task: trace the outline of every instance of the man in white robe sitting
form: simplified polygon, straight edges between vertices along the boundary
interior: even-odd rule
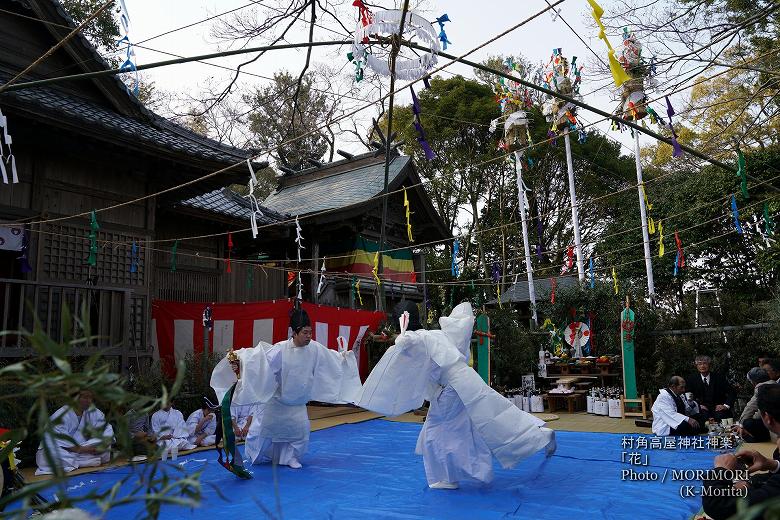
[[[58,469],[67,473],[83,467],[94,467],[109,462],[110,458],[109,446],[113,441],[113,429],[101,411],[93,405],[94,395],[92,391],[83,390],[78,394],[76,408],[66,405],[57,410],[50,418],[52,433],[47,433],[36,454],[36,475],[53,474]]]
[[[164,407],[153,414],[151,420],[151,425],[152,431],[157,439],[157,444],[167,450],[185,450],[194,449],[196,446],[189,441],[189,432],[181,412],[172,407],[172,405],[169,401]]]
[[[191,413],[186,422],[189,434],[188,441],[197,446],[210,446],[215,444],[215,435],[217,423],[214,413],[204,399],[202,407]]]
[[[668,388],[660,389],[659,394],[652,407],[653,419],[652,428],[653,433],[658,436],[681,436],[696,435],[704,431],[704,421],[694,415],[684,399],[686,386],[685,379],[679,376],[671,376]]]

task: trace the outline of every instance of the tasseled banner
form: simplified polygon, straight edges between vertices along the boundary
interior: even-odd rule
[[[612,269],[612,275],[615,295],[616,295],[620,292],[619,291],[618,281],[615,268],[614,266]]]
[[[426,136],[420,121],[421,108],[417,97],[411,85],[410,84],[410,89],[412,97],[412,108],[414,115],[414,126],[419,135],[418,135],[417,140],[424,152],[427,160],[433,160],[436,156],[432,149],[430,147],[427,141]]]
[[[440,28],[439,39],[442,43],[443,50],[447,50],[447,46],[451,43],[447,38],[444,27],[444,23],[451,21],[446,13],[436,19],[437,24],[438,23]]]
[[[739,218],[739,214],[735,195],[732,193],[731,200],[731,208],[735,226],[737,233],[741,235],[743,234],[743,230]]]
[[[92,266],[96,266],[98,249],[97,242],[97,231],[99,230],[99,226],[96,217],[96,211],[92,209],[91,216],[89,239],[90,245],[89,251],[89,255],[87,261],[88,265]]]
[[[746,169],[746,162],[741,150],[737,150],[738,156],[738,169],[736,174],[740,179],[740,186],[743,197],[747,200],[749,197],[747,184]]]
[[[669,124],[671,132],[672,137],[671,138],[674,150],[673,155],[675,157],[681,156],[683,152],[677,139],[677,135],[674,129],[672,121],[672,117],[675,113],[668,96],[665,96],[666,101],[667,105],[667,114],[669,118]]]
[[[232,235],[232,233],[228,232],[228,239],[227,243],[228,253],[226,265],[226,270],[227,274],[232,272],[231,265],[231,258],[233,246]]]
[[[460,273],[459,270],[458,260],[459,250],[459,242],[456,238],[453,243],[452,255],[451,266],[451,273],[453,277],[458,278]]]
[[[372,273],[377,284],[377,286],[381,286],[381,281],[378,275],[379,263],[379,251],[375,252],[374,263],[372,270]]]
[[[171,262],[170,271],[175,273],[176,269],[177,257],[177,253],[179,242],[179,240],[176,240],[171,250]]]
[[[407,229],[408,238],[409,242],[414,242],[410,217],[411,213],[410,208],[410,204],[407,195],[406,187],[403,188],[404,201],[403,201],[405,209]]]
[[[139,257],[139,249],[137,244],[135,240],[131,244],[130,259],[131,263],[130,268],[130,273],[137,273],[138,269]]]

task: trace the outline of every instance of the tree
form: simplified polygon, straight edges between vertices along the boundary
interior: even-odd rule
[[[83,33],[91,43],[104,52],[115,49],[119,38],[119,27],[114,16],[115,8],[115,3],[114,3],[83,29]],[[77,25],[83,22],[106,2],[99,0],[62,0],[62,4]]]
[[[330,150],[329,157],[332,161],[335,144],[335,138],[319,127],[331,120],[338,105],[337,101],[326,94],[312,88],[314,81],[312,74],[306,74],[300,82],[297,99],[292,97],[299,80],[287,72],[274,73],[274,81],[270,84],[244,96],[244,101],[249,107],[251,111],[248,116],[249,128],[252,134],[251,145],[264,150],[273,150],[272,155],[282,166],[296,170],[300,170],[308,166],[307,159],[319,160]]]

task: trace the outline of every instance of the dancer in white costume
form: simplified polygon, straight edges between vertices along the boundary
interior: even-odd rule
[[[387,415],[398,415],[421,406],[425,399],[430,400],[431,406],[418,440],[416,452],[422,454],[429,487],[436,489],[457,489],[459,481],[471,479],[487,483],[493,478],[491,453],[506,469],[544,448],[550,456],[556,449],[554,432],[544,426],[544,422],[522,411],[488,386],[468,364],[474,317],[469,302],[457,306],[449,316],[439,319],[441,330],[406,330],[408,324],[411,329],[419,328],[416,306],[410,306],[401,318],[401,334],[396,338],[395,345],[389,348],[366,381],[358,406]]]
[[[245,456],[254,463],[269,461],[297,469],[301,467],[300,458],[307,452],[310,429],[306,403],[312,400],[339,404],[352,403],[359,397],[361,388],[356,359],[352,351],[336,352],[311,339],[312,332],[311,323],[305,310],[296,310],[292,313],[290,326],[294,336],[272,346],[262,342],[252,349],[242,349],[235,351],[241,359],[241,376],[233,394],[233,403],[239,405],[264,405],[260,414],[253,419],[245,445]],[[224,359],[215,368],[210,381],[220,400],[237,378]]]

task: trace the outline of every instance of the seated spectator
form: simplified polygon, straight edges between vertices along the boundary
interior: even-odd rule
[[[147,456],[154,451],[154,447],[156,444],[156,437],[152,431],[150,417],[146,414],[137,413],[131,409],[126,414],[128,417],[128,424],[129,432],[132,438],[132,451],[134,455],[140,458]]]
[[[770,379],[774,381],[779,382],[780,376],[780,360],[774,359],[765,359],[761,366],[767,373]]]
[[[200,409],[194,411],[187,419],[187,425],[189,433],[189,442],[197,446],[210,446],[215,444],[217,422],[215,414],[211,409],[204,399],[204,403]]]
[[[693,393],[694,399],[699,403],[702,416],[707,419],[713,418],[717,420],[733,417],[732,410],[736,395],[734,390],[724,376],[710,371],[712,361],[710,357],[705,355],[698,355],[695,359],[695,365],[698,372],[685,378],[686,386],[689,392]]]
[[[761,368],[767,360],[772,359],[772,355],[771,355],[766,351],[761,351],[757,356],[758,364],[756,365],[760,368]]]
[[[76,408],[66,405],[57,410],[49,419],[52,432],[46,434],[36,454],[36,475],[53,474],[58,469],[67,473],[83,467],[92,467],[107,463],[110,459],[109,447],[113,440],[113,429],[102,412],[93,405],[94,397],[92,391],[83,390],[78,394]]]
[[[760,386],[769,383],[774,383],[763,368],[753,367],[747,374],[748,379],[754,387],[754,394],[746,405],[739,419],[739,424],[738,431],[740,435],[745,442],[764,442],[770,439],[769,431],[764,425],[757,407],[757,393]]]
[[[745,496],[748,507],[780,496],[780,460],[768,459],[754,450],[742,450],[735,454],[722,454],[715,457],[714,463],[715,469],[740,469],[741,463],[747,466],[747,470],[751,474],[750,481],[733,482],[733,475],[723,472],[722,478],[710,480],[704,482],[707,493],[702,490],[702,503],[705,513],[715,520],[730,518],[736,513],[736,505],[741,496]],[[757,390],[757,405],[763,422],[769,431],[780,434],[780,384],[762,384]],[[751,476],[757,471],[768,471],[768,477],[763,475]]]
[[[241,441],[245,440],[257,413],[258,409],[255,405],[231,405],[231,414],[233,430],[237,441]],[[259,416],[257,419],[259,425]]]
[[[172,405],[169,401],[164,407],[153,414],[151,418],[151,429],[157,440],[157,444],[167,450],[176,449],[180,449],[187,450],[195,448],[195,445],[189,442],[189,432],[181,412],[172,407]]]
[[[701,419],[691,415],[682,397],[686,389],[686,382],[681,376],[671,376],[668,387],[660,390],[659,395],[653,404],[652,409],[653,418],[652,429],[653,433],[658,436],[695,435],[703,431],[705,425]]]

